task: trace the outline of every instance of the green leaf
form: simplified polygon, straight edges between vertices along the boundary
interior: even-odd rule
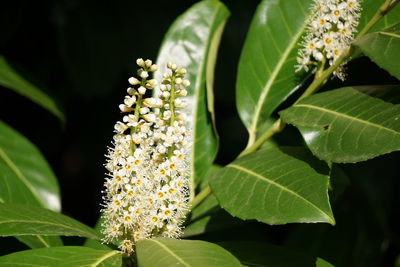
[[[46,161],[35,146],[31,142],[0,120],[0,203],[9,203],[22,204],[39,205],[55,211],[61,211],[61,206],[59,187],[57,181],[51,169]]]
[[[310,7],[314,0],[298,0],[294,1],[280,0],[264,0],[258,7],[252,22],[241,54],[236,85],[236,101],[239,114],[249,133],[249,143],[253,143],[261,127],[262,129],[268,118],[277,107],[290,95],[298,89],[307,77],[301,77],[295,73],[295,68],[297,52],[301,38],[307,27],[307,19],[310,14]]]
[[[217,198],[221,206],[234,216],[244,219],[253,219],[270,224],[282,224],[296,222],[326,222],[334,224],[334,220],[328,199],[328,174],[320,173],[307,163],[289,155],[273,147],[252,153],[232,162],[223,169],[217,179],[213,179],[210,183],[212,191]]]
[[[198,184],[212,163],[216,155],[218,147],[217,135],[214,129],[212,119],[214,110],[212,101],[213,99],[212,91],[213,75],[217,53],[217,48],[219,44],[223,28],[229,15],[229,12],[222,2],[215,0],[202,1],[194,5],[183,14],[177,18],[168,31],[161,46],[157,62],[161,70],[157,72],[156,77],[160,79],[165,70],[165,66],[168,61],[174,62],[179,66],[187,68],[187,77],[190,81],[192,85],[188,88],[188,99],[191,121],[193,122],[192,129],[193,144],[192,147],[192,180]]]
[[[359,32],[371,19],[378,10],[381,5],[386,1],[384,0],[362,0],[361,3],[362,9],[358,27],[357,26]],[[391,27],[400,22],[400,5],[397,5],[371,28],[368,32],[372,32],[379,31]]]
[[[349,163],[363,161],[400,149],[400,105],[394,105],[361,93],[351,88],[347,87],[310,96],[302,100],[298,103],[280,113],[283,120],[288,123],[292,124],[298,128],[311,151],[319,158],[328,162]]]
[[[122,262],[122,255],[117,251],[107,251],[75,246],[64,246],[66,247],[43,248],[23,251],[10,254],[0,257],[0,266],[7,267],[7,266],[18,267],[34,266],[47,267],[59,267],[66,266],[70,267],[89,266],[93,267],[98,266],[98,267],[121,266]]]
[[[374,62],[379,66],[387,71],[392,75],[399,79],[400,79],[400,70],[399,66],[400,58],[400,24],[397,25],[387,30],[382,31],[374,33],[368,34],[357,40],[354,43],[360,50]]]
[[[230,253],[216,244],[210,243],[203,241],[170,239],[166,238],[159,238],[155,239],[150,239],[139,241],[136,248],[137,252],[138,266],[141,267],[168,266],[209,267],[222,267],[224,266],[229,267],[242,266],[238,260]]]
[[[268,243],[262,242],[246,242],[222,242],[218,244],[224,248],[229,251],[240,260],[242,264],[246,266],[269,267],[294,267],[292,266],[301,267],[306,267],[315,266],[315,257],[308,256],[286,248],[273,245]]]
[[[0,121],[0,203],[7,203],[37,205],[56,211],[61,211],[61,206],[59,187],[57,181],[52,171],[38,149],[28,140],[17,132],[4,123]],[[39,236],[21,236],[16,238],[32,248],[36,248],[62,245],[61,239],[55,236],[51,237]]]
[[[335,266],[330,263],[320,258],[318,258],[316,262],[316,267],[333,267]]]
[[[62,121],[66,120],[65,119],[63,114],[57,106],[53,99],[52,99],[38,88],[29,82],[16,71],[12,67],[3,56],[0,56],[0,85],[10,89],[24,96],[46,109]]]
[[[57,235],[85,237],[95,239],[101,239],[94,230],[83,224],[67,216],[42,208],[28,205],[8,204],[0,204],[0,236],[10,236],[33,235],[47,235],[52,236]]]

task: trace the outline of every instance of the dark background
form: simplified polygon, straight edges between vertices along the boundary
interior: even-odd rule
[[[4,56],[28,79],[55,99],[66,115],[66,122],[63,126],[58,119],[30,101],[5,88],[0,87],[0,118],[31,140],[42,152],[57,176],[61,189],[63,212],[93,227],[98,218],[104,179],[104,155],[113,135],[113,124],[121,117],[118,107],[126,92],[127,80],[135,71],[135,59],[141,57],[155,60],[164,34],[175,18],[196,1],[94,1],[64,0],[44,1],[2,0],[0,6],[0,55]],[[336,228],[324,225],[305,225],[299,230],[294,226],[279,226],[271,227],[254,223],[252,228],[259,230],[257,234],[244,231],[241,238],[258,238],[259,233],[276,243],[285,243],[297,248],[307,246],[306,250],[316,253],[341,266],[391,266],[399,250],[398,227],[398,193],[399,153],[393,153],[364,163],[343,166],[351,182],[338,205],[333,205],[338,223]],[[248,0],[244,1],[223,1],[232,13],[224,32],[217,62],[215,88],[217,120],[221,143],[220,150],[216,162],[220,164],[230,163],[244,147],[247,140],[247,133],[238,116],[235,106],[235,79],[240,52],[252,16],[259,1]],[[349,65],[349,78],[343,85],[364,84],[399,84],[396,80],[367,59],[361,57]],[[288,127],[277,141],[283,144],[299,144],[301,140],[295,129]],[[332,79],[325,88],[335,88],[343,86],[341,82]],[[224,239],[224,237],[212,237],[205,235],[204,239]]]

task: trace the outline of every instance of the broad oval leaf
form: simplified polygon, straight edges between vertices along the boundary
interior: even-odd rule
[[[328,175],[319,173],[307,163],[283,152],[278,148],[273,147],[255,152],[236,160],[222,169],[218,175],[210,183],[212,191],[217,198],[221,206],[234,216],[244,219],[253,219],[270,224],[281,224],[299,222],[305,223],[314,222],[322,222],[335,223],[328,199]]]
[[[182,240],[163,238],[156,238],[139,241],[136,247],[137,251],[138,267],[171,266],[204,267],[204,266],[211,267],[213,266],[218,267],[231,267],[242,266],[240,263],[232,254],[221,247],[215,244],[203,241],[191,240]]]
[[[229,13],[224,4],[216,0],[208,0],[197,3],[176,19],[165,36],[158,56],[157,63],[161,69],[156,73],[156,77],[161,79],[161,75],[165,72],[165,64],[170,61],[174,62],[178,65],[187,69],[187,73],[186,77],[190,80],[191,85],[188,89],[189,117],[192,122],[192,134],[193,138],[192,153],[192,183],[198,184],[201,178],[206,172],[211,165],[216,155],[218,147],[217,135],[214,129],[212,119],[213,115],[212,90],[213,75],[217,51],[222,31]],[[194,184],[191,189],[194,190]]]
[[[45,248],[21,251],[10,254],[0,257],[0,266],[7,267],[9,266],[16,267],[38,266],[43,267],[59,267],[63,266],[74,267],[85,266],[98,267],[121,266],[122,262],[122,256],[120,252],[116,251],[95,250],[90,248],[75,246],[66,246],[62,247]]]
[[[399,24],[387,30],[382,31],[368,34],[357,40],[354,44],[367,56],[374,62],[379,66],[387,71],[392,75],[399,79],[400,79],[400,69],[399,65],[400,59],[400,24]]]
[[[298,103],[280,113],[283,120],[288,123],[292,124],[298,128],[311,151],[315,155],[321,159],[329,162],[344,163],[350,163],[364,161],[389,152],[395,151],[400,149],[400,105],[394,105],[361,93],[349,87],[346,87],[310,96],[302,100]]]
[[[236,103],[239,114],[249,133],[249,145],[255,140],[260,128],[264,128],[264,124],[273,111],[290,95],[299,88],[301,84],[307,77],[301,77],[295,73],[295,68],[298,45],[307,26],[307,19],[310,14],[310,7],[314,0],[298,0],[294,1],[280,0],[264,0],[258,7],[252,22],[241,54],[236,85]]]
[[[57,235],[85,237],[95,239],[101,239],[94,230],[76,220],[62,214],[58,213],[42,208],[28,205],[8,204],[0,204],[0,236],[12,236],[35,235],[47,235],[52,236]]]
[[[33,85],[25,79],[16,71],[12,67],[3,56],[0,56],[0,85],[10,89],[24,96],[46,109],[62,121],[64,121],[64,114],[60,110],[55,102],[49,96]]]
[[[0,203],[9,203],[22,204],[39,205],[55,211],[61,211],[61,205],[59,189],[57,181],[53,173],[48,164],[41,154],[39,150],[28,140],[3,122],[0,120]]]

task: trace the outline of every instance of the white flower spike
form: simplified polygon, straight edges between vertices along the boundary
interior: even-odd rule
[[[350,45],[354,37],[360,16],[361,7],[360,0],[314,0],[314,4],[311,9],[313,15],[311,18],[306,34],[301,44],[302,48],[298,52],[296,71],[303,69],[308,71],[310,65],[315,65],[325,67],[326,64],[332,65],[336,60]],[[345,80],[344,66],[345,62],[337,68],[333,74],[342,80]]]
[[[141,67],[138,71],[139,79],[133,77],[129,79],[130,86],[127,91],[129,95],[125,97],[124,103],[119,106],[121,111],[125,113],[123,121],[115,124],[114,146],[108,149],[106,167],[109,172],[105,184],[104,208],[102,210],[104,218],[103,229],[105,243],[117,242],[120,249],[129,255],[134,252],[136,242],[142,239],[160,237],[178,238],[182,233],[182,224],[188,211],[190,163],[190,133],[187,129],[188,125],[182,109],[186,104],[178,97],[186,95],[185,87],[189,85],[189,81],[183,79],[187,70],[179,69],[175,63],[168,63],[168,70],[161,82],[164,93],[161,98],[144,98],[146,88],[151,90],[157,85],[157,81],[148,79],[150,73],[157,70],[157,66],[150,60],[137,59],[137,64]],[[179,113],[175,108],[180,108]]]

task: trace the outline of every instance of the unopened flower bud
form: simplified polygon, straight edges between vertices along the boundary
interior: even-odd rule
[[[190,81],[188,80],[183,80],[182,83],[183,86],[188,87],[190,85]]]
[[[146,114],[143,116],[146,121],[151,122],[155,122],[156,118],[156,115],[152,113],[148,114]]]
[[[117,132],[122,133],[127,129],[128,129],[128,126],[121,122],[117,122],[114,126],[114,128]]]
[[[175,83],[179,85],[180,84],[182,83],[182,79],[180,78],[176,78],[175,81]]]
[[[128,82],[132,85],[136,85],[140,83],[140,81],[134,77],[130,77],[128,80]]]
[[[171,63],[171,68],[169,68],[173,71],[175,71],[177,68],[177,66],[174,62],[172,65]]]
[[[145,65],[145,63],[143,59],[141,58],[140,58],[136,60],[137,65],[141,67],[144,67]]]
[[[143,100],[143,105],[147,107],[154,108],[158,108],[162,106],[163,102],[161,99],[151,98],[147,98]]]
[[[146,87],[149,89],[154,89],[157,84],[157,81],[154,79],[150,79],[152,80],[148,80],[146,84]]]
[[[167,86],[165,84],[161,84],[160,87],[161,92],[162,91],[166,91],[167,90]]]
[[[131,112],[133,109],[132,108],[127,106],[128,105],[122,104],[120,104],[119,107],[120,111],[125,113],[126,112]]]
[[[158,66],[155,64],[154,64],[150,67],[150,71],[154,72],[158,70]]]
[[[136,98],[135,96],[129,97],[130,96],[125,96],[124,102],[126,106],[127,105],[128,107],[132,107],[132,105],[136,102]]]
[[[136,90],[134,88],[130,87],[127,89],[127,92],[128,94],[133,96],[134,95],[136,94]]]
[[[147,71],[141,71],[140,73],[140,77],[144,79],[148,77],[149,75]]]
[[[183,76],[183,74],[184,76],[187,72],[185,68],[182,68],[178,70],[177,73]]]
[[[167,62],[167,68],[171,69],[172,68],[172,64],[174,63],[171,62]]]
[[[143,95],[144,94],[146,93],[146,88],[142,86],[141,85],[138,89],[138,92]]]
[[[169,98],[170,94],[168,91],[164,91],[162,94],[162,95],[165,99]]]
[[[145,63],[146,67],[150,68],[152,64],[152,61],[148,59],[145,61]]]
[[[180,90],[179,90],[178,94],[179,96],[183,96],[183,97],[187,95],[187,90],[186,89],[182,89]]]
[[[145,107],[139,109],[140,114],[144,115],[145,114],[149,113],[149,108]]]

